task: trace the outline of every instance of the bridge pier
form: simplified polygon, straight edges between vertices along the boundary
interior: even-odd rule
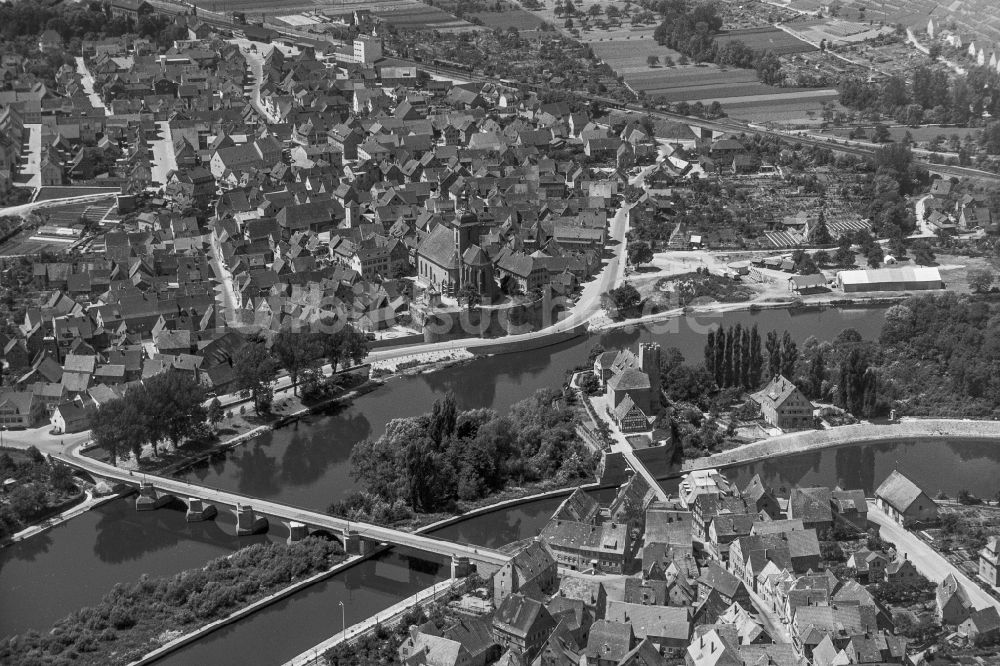
[[[473,568],[468,557],[464,556],[453,555],[451,562],[451,577],[456,579],[469,576],[472,572]]]
[[[197,522],[211,520],[217,515],[217,508],[211,504],[206,504],[199,498],[192,497],[188,499],[188,504],[185,517],[187,522]]]
[[[247,536],[260,533],[267,531],[269,524],[267,518],[263,516],[256,516],[251,505],[237,505],[235,512],[237,519],[237,536]]]
[[[152,484],[142,483],[139,489],[139,494],[135,501],[135,507],[137,511],[147,511],[157,509],[171,502],[174,498],[172,495],[164,493],[160,495]]]
[[[300,541],[309,535],[308,526],[303,523],[295,521],[291,521],[287,523],[289,530],[289,536],[287,540],[289,544]]]

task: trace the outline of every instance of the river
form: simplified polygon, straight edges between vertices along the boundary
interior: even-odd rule
[[[453,391],[460,408],[490,407],[501,411],[538,389],[561,386],[568,370],[585,363],[593,346],[599,344],[608,349],[634,347],[641,341],[655,340],[665,348],[677,347],[690,362],[701,362],[707,329],[715,325],[758,325],[763,339],[768,330],[789,331],[800,344],[811,335],[827,340],[847,328],[855,328],[867,339],[879,333],[885,309],[809,310],[793,313],[787,310],[742,311],[710,316],[676,318],[660,324],[655,330],[618,331],[577,339],[547,348],[514,354],[481,358],[435,372],[390,380],[384,388],[360,397],[348,405],[335,407],[326,415],[314,415],[304,422],[265,434],[229,453],[225,458],[202,464],[181,476],[184,480],[247,495],[322,510],[358,487],[350,475],[350,453],[353,445],[367,437],[378,437],[391,419],[418,415],[430,411],[434,401]]]
[[[640,341],[655,340],[665,347],[678,347],[690,361],[700,361],[706,332],[711,325],[757,324],[762,332],[789,330],[800,343],[810,335],[829,339],[845,328],[855,328],[866,338],[878,334],[884,309],[801,311],[771,310],[672,320],[656,330],[614,331],[528,352],[477,359],[433,373],[391,380],[385,387],[306,422],[263,435],[226,456],[185,473],[185,480],[321,510],[356,487],[348,472],[351,446],[365,437],[379,436],[388,420],[427,412],[435,400],[452,390],[461,408],[488,407],[502,410],[539,388],[560,386],[568,369],[583,363],[595,343],[608,348],[633,347]],[[43,631],[51,622],[82,606],[94,603],[118,581],[133,581],[144,572],[158,577],[196,566],[248,542],[234,538],[231,518],[225,514],[213,523],[188,525],[178,510],[135,513],[129,500],[119,500],[0,552],[0,636],[35,628]],[[410,558],[395,550],[348,571],[177,652],[166,663],[272,663],[291,656],[339,629],[339,601],[345,600],[348,624],[386,607],[449,574],[440,561]],[[478,545],[493,546],[536,534],[560,500],[548,500],[474,518],[439,531],[440,535]]]

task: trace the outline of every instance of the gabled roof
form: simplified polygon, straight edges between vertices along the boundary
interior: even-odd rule
[[[923,493],[919,487],[897,470],[894,470],[883,482],[875,492],[876,497],[882,498],[888,504],[901,513],[905,513],[911,506]]]

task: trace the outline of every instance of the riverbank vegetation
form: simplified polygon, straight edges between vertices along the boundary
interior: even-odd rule
[[[80,497],[81,493],[69,468],[61,464],[50,464],[36,447],[30,447],[25,451],[0,451],[0,480],[13,480],[13,485],[0,496],[0,539],[6,538],[48,514]]]
[[[78,610],[55,624],[50,632],[42,633],[33,630],[5,641],[0,647],[0,663],[91,664],[98,666],[130,663],[166,643],[298,581],[325,570],[346,559],[338,543],[316,538],[307,538],[292,544],[255,544],[209,562],[204,568],[188,570],[169,577],[153,578],[145,575],[133,584],[119,583],[96,605]]]
[[[108,452],[112,461],[133,454],[138,461],[144,445],[149,444],[157,455],[160,441],[167,439],[176,447],[185,438],[202,434],[208,414],[203,404],[205,399],[204,390],[191,374],[172,370],[131,386],[122,397],[103,403],[91,417],[91,429],[95,443]]]
[[[491,409],[458,410],[452,394],[435,402],[432,413],[410,418],[394,419],[388,424],[384,435],[374,440],[366,439],[355,446],[351,454],[352,475],[361,482],[363,488],[329,507],[330,514],[387,524],[410,518],[413,513],[455,512],[459,501],[472,502],[491,495],[513,484],[522,485],[550,479],[561,485],[592,479],[595,467],[594,455],[583,443],[576,432],[576,412],[557,390],[539,390],[529,397],[514,404],[506,415]]]

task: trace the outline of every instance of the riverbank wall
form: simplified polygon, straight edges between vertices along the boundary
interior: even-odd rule
[[[231,624],[245,617],[332,576],[356,565],[367,559],[370,555],[351,557],[326,570],[295,583],[239,609],[224,618],[215,621],[177,638],[146,654],[140,659],[130,663],[129,666],[144,666],[152,663],[185,646],[215,631]]]
[[[732,303],[717,303],[704,307],[693,307],[677,308],[637,318],[614,321],[605,321],[591,325],[589,329],[591,333],[601,333],[615,330],[655,324],[681,317],[705,317],[743,311],[756,312],[767,310],[788,310],[793,313],[845,308],[854,309],[881,308],[906,301],[912,294],[893,294],[861,298],[845,298],[823,301],[802,301],[800,297],[793,296],[786,299],[771,301],[752,301]]]
[[[501,337],[496,344],[469,347],[468,351],[478,356],[508,354],[536,350],[556,345],[585,336],[589,330],[585,323],[566,331],[558,331],[506,342]]]
[[[423,590],[411,597],[405,599],[377,614],[353,625],[288,661],[283,666],[321,666],[326,663],[324,656],[325,652],[344,643],[352,644],[373,633],[380,627],[392,629],[399,625],[410,610],[417,608],[424,608],[455,593],[461,593],[467,580],[448,579]]]
[[[843,426],[822,430],[795,432],[748,444],[709,456],[684,461],[680,471],[684,472],[700,469],[725,467],[755,462],[775,457],[821,449],[866,442],[872,443],[897,440],[948,437],[975,439],[1000,440],[1000,421],[960,419],[927,419],[905,418],[899,421],[887,423],[865,423]]]

